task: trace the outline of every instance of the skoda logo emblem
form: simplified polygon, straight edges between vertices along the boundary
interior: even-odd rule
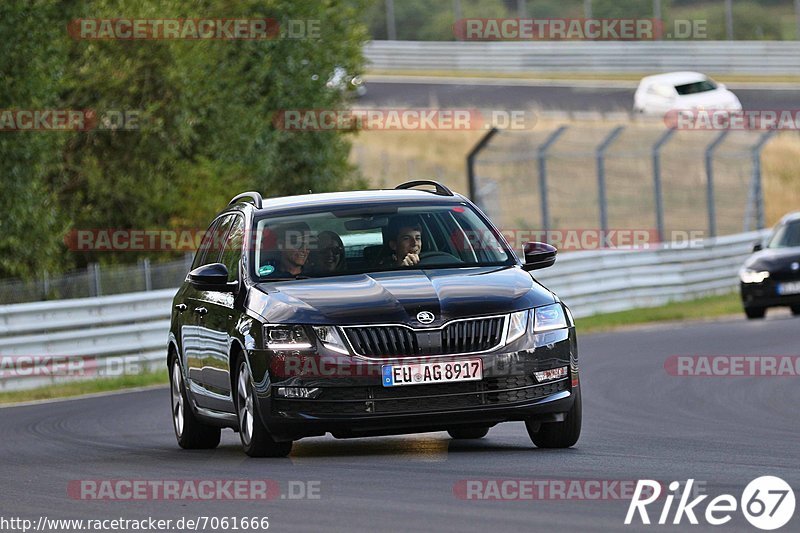
[[[797,271],[795,270],[800,270],[800,263],[796,262],[795,262],[791,264],[791,269]]]
[[[421,312],[417,313],[416,317],[419,322],[423,324],[429,324],[433,322],[435,318],[434,314],[430,312],[426,311]]]

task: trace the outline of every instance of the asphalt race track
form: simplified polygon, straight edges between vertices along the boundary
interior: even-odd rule
[[[526,86],[514,84],[490,83],[483,84],[471,80],[462,84],[452,83],[387,82],[367,79],[368,93],[357,101],[359,106],[384,106],[401,105],[419,107],[443,107],[474,106],[487,109],[516,110],[540,109],[545,110],[614,112],[631,110],[636,84],[620,87],[618,83],[607,85],[597,82],[593,84],[541,85]],[[733,83],[729,88],[738,96],[744,108],[765,110],[796,109],[800,106],[800,88],[739,88]]]
[[[443,433],[339,441],[330,437],[300,440],[289,459],[248,459],[240,450],[237,436],[227,429],[221,445],[216,451],[185,451],[178,449],[172,432],[167,388],[76,400],[1,409],[0,515],[30,518],[170,518],[205,516],[269,516],[270,531],[598,531],[602,530],[755,531],[738,511],[726,526],[667,526],[623,526],[629,500],[507,501],[464,500],[454,496],[454,484],[465,479],[637,480],[645,477],[666,482],[691,478],[705,483],[705,492],[713,496],[728,492],[738,499],[747,482],[762,475],[777,475],[800,490],[800,390],[797,377],[674,377],[663,370],[667,356],[698,354],[799,355],[800,319],[777,314],[764,322],[733,319],[704,324],[657,326],[580,337],[585,430],[575,449],[554,451],[534,449],[521,422],[496,426],[484,440],[453,442]],[[85,501],[68,497],[68,482],[85,479],[251,479],[275,479],[286,497],[290,481],[318,481],[320,499],[255,501]],[[800,510],[781,531],[798,531]],[[661,505],[650,513],[654,521],[660,513]]]

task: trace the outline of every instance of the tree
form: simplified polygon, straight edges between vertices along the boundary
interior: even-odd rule
[[[0,182],[2,189],[0,196],[0,276],[12,276],[28,278],[48,268],[53,269],[58,263],[61,226],[57,213],[55,195],[46,186],[44,177],[58,167],[61,147],[69,134],[63,132],[41,131],[0,131]],[[4,111],[7,119],[16,111],[55,108],[59,106],[59,87],[66,64],[66,50],[59,36],[58,13],[56,7],[45,1],[26,2],[20,1],[0,2],[0,71],[2,78],[0,85],[0,110]],[[5,128],[14,127],[7,122]]]
[[[336,190],[362,185],[362,181],[347,160],[350,146],[344,132],[304,133],[281,131],[273,124],[273,115],[285,109],[336,109],[348,105],[345,95],[324,85],[336,65],[356,74],[362,67],[361,49],[367,33],[356,21],[363,4],[355,0],[295,2],[288,0],[177,0],[168,5],[144,0],[84,0],[37,4],[29,9],[22,2],[4,5],[0,29],[6,51],[2,56],[4,76],[18,75],[3,93],[3,107],[39,107],[94,110],[101,119],[113,113],[139,114],[136,129],[95,129],[67,133],[3,134],[0,150],[5,166],[2,225],[0,275],[16,275],[46,267],[44,259],[58,249],[63,234],[56,222],[76,228],[203,228],[234,194],[254,188],[267,196]],[[77,18],[111,19],[121,17],[145,19],[204,18],[272,18],[285,30],[292,22],[296,35],[263,40],[91,40],[71,38],[66,31],[70,21]],[[61,267],[80,266],[92,261],[131,262],[143,254],[99,252],[66,255]]]

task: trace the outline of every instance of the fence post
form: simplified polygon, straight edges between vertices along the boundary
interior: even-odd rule
[[[546,164],[547,152],[558,139],[569,127],[563,124],[551,134],[537,149],[537,156],[539,179],[542,220],[542,231],[549,231],[549,208],[547,188],[547,173]]]
[[[675,132],[675,129],[668,129],[656,142],[652,148],[653,177],[654,183],[654,200],[656,215],[656,224],[659,243],[664,241],[664,225],[663,198],[661,182],[660,152],[662,148]]]
[[[610,132],[596,149],[596,157],[598,188],[598,198],[600,213],[600,226],[603,233],[607,233],[608,229],[608,219],[605,174],[605,153],[610,146],[619,135],[625,128],[624,126],[618,126]]]
[[[715,199],[714,190],[713,163],[713,154],[717,147],[722,143],[729,133],[730,130],[723,130],[707,147],[705,153],[705,167],[707,179],[707,197],[708,225],[709,237],[716,237],[717,232],[716,227]]]
[[[89,286],[89,290],[90,296],[101,296],[102,292],[101,282],[100,277],[100,268],[98,263],[90,263],[87,267],[87,278]]]
[[[152,291],[152,282],[151,275],[150,262],[149,258],[144,258],[142,261],[142,267],[144,279],[145,287],[145,291]]]
[[[48,272],[45,270],[43,273],[43,282],[42,287],[43,289],[42,300],[46,300],[49,292],[50,285]]]
[[[755,209],[756,215],[756,229],[762,229],[765,227],[761,170],[761,153],[766,143],[776,132],[776,130],[769,130],[762,135],[752,149],[752,159],[753,171],[751,181],[751,194],[752,204]],[[749,231],[749,215],[745,219],[745,227],[744,232]]]
[[[467,159],[467,171],[469,194],[471,200],[480,206],[480,202],[477,198],[477,188],[475,172],[475,160],[478,155],[498,132],[499,130],[493,127],[481,138],[468,154]]]

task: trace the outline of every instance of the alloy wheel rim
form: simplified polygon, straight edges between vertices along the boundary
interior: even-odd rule
[[[254,406],[253,399],[249,385],[249,372],[246,363],[243,362],[240,367],[237,391],[238,391],[238,412],[240,427],[240,433],[245,444],[249,444],[251,440],[253,432],[254,416]]]
[[[179,365],[178,366],[177,359],[173,364],[171,393],[172,399],[172,410],[174,427],[176,434],[179,438],[182,436],[184,425],[184,409],[182,392],[181,388],[182,382],[182,377]]]

